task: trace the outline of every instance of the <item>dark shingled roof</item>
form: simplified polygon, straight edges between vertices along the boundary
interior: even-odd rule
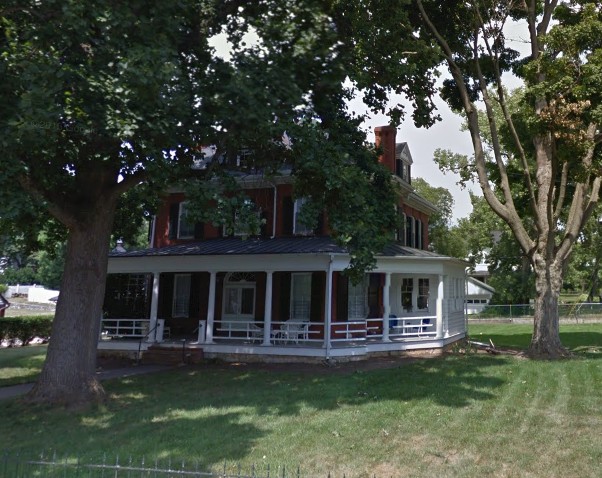
[[[124,252],[111,252],[110,257],[142,257],[165,256],[228,255],[271,254],[325,254],[334,253],[343,254],[347,252],[344,248],[338,246],[331,237],[291,237],[267,238],[252,238],[244,239],[236,237],[203,240],[199,242],[189,243],[171,246]],[[445,257],[433,252],[411,248],[392,243],[385,248],[381,256],[395,257],[399,256],[440,258]]]

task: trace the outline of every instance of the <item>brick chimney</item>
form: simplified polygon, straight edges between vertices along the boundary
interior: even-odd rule
[[[378,126],[374,128],[375,138],[375,144],[378,149],[379,146],[382,150],[382,154],[379,158],[379,162],[389,169],[394,175],[396,170],[395,165],[396,134],[396,128],[393,126],[388,125],[384,126]]]

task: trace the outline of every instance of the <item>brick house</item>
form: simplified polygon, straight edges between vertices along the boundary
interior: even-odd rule
[[[401,226],[396,239],[378,255],[375,269],[367,273],[360,284],[353,285],[342,272],[349,264],[349,254],[328,236],[328,221],[324,217],[313,231],[301,224],[298,214],[303,200],[294,200],[291,174],[286,172],[275,179],[252,173],[240,176],[239,182],[263,219],[261,235],[245,238],[236,231],[228,237],[222,228],[200,223],[192,224],[186,217],[186,197],[177,187],[170,190],[153,223],[150,248],[139,251],[114,251],[109,258],[107,288],[99,349],[125,350],[167,347],[175,343],[202,349],[205,356],[235,359],[320,359],[366,357],[376,353],[393,353],[419,349],[439,349],[465,336],[465,262],[428,251],[428,218],[435,210],[432,204],[416,194],[411,184],[412,157],[407,143],[396,143],[396,128],[385,126],[375,128],[376,143],[384,150],[380,160],[390,171],[402,192],[398,206]]]

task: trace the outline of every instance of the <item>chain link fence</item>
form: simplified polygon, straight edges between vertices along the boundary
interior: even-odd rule
[[[469,319],[486,320],[523,321],[532,320],[534,315],[534,304],[514,304],[510,305],[488,305],[481,311],[467,315]],[[560,320],[573,320],[577,322],[594,321],[602,320],[602,303],[576,303],[572,304],[558,304]]]

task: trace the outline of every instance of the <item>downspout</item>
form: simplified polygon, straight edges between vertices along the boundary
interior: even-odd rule
[[[272,234],[270,238],[271,239],[275,238],[276,233],[276,229],[277,207],[277,186],[273,183],[271,181],[267,182],[272,186],[274,190],[273,199],[273,209]]]
[[[154,248],[155,247],[154,240],[155,242],[156,224],[156,215],[153,215],[151,222],[151,226],[149,242],[149,246],[150,248]]]

